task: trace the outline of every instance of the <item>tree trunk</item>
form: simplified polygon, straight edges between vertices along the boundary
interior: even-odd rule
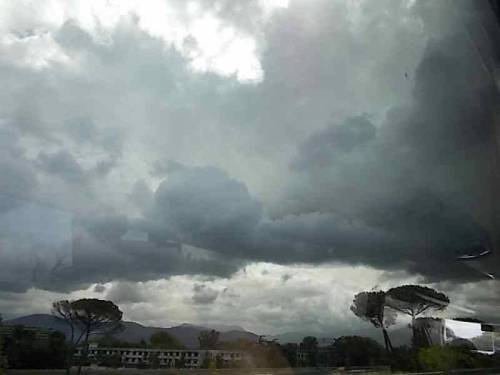
[[[382,327],[382,331],[383,333],[385,346],[386,352],[389,355],[390,367],[392,373],[394,370],[394,362],[393,347],[391,342],[387,331],[383,325]]]
[[[382,328],[382,330],[384,338],[385,348],[387,353],[392,354],[393,350],[393,347],[388,334],[387,330],[384,328]]]
[[[66,375],[70,375],[71,373],[71,369],[73,361],[74,351],[74,327],[75,326],[71,325],[71,336],[70,347],[69,347],[67,356],[66,361]]]
[[[71,373],[72,361],[74,353],[73,342],[68,350],[68,354],[66,360],[66,375],[70,375]]]
[[[418,349],[418,344],[419,346],[417,335],[417,331],[415,325],[415,316],[412,315],[412,320],[411,324],[412,332],[412,345],[413,349]]]
[[[89,346],[89,342],[88,344],[90,330],[88,328],[85,337],[84,346],[82,354],[83,354],[80,360],[80,362],[78,368],[77,375],[79,375],[81,374],[82,364],[83,360],[87,360],[88,356]]]

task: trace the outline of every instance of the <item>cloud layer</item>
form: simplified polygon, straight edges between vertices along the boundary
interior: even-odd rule
[[[121,285],[182,277],[190,279],[191,304],[202,307],[223,300],[226,290],[195,278],[234,278],[246,267],[263,262],[288,267],[279,278],[282,285],[295,281],[294,266],[307,264],[334,267],[363,267],[418,277],[427,282],[475,282],[485,275],[455,260],[456,255],[480,247],[497,248],[497,205],[491,191],[497,184],[492,123],[498,96],[486,56],[494,59],[494,50],[480,47],[474,29],[485,15],[460,1],[452,12],[444,3],[428,1],[221,1],[158,1],[146,4],[134,1],[65,3],[59,2],[0,4],[0,78],[5,88],[0,95],[0,198],[1,270],[0,290],[21,293],[34,288],[68,292],[88,288],[128,304],[138,303],[144,296],[140,293],[126,297]],[[500,265],[495,254],[487,261],[492,269]]]

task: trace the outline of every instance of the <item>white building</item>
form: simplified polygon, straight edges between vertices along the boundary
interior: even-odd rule
[[[158,360],[158,364],[162,367],[173,367],[180,366],[190,368],[199,368],[207,358],[214,361],[218,359],[226,365],[236,362],[240,362],[246,360],[246,356],[244,352],[224,350],[181,349],[158,349],[136,348],[109,348],[99,347],[95,344],[90,344],[88,358],[92,360],[98,357],[120,355],[121,362],[124,367],[136,367],[140,365],[148,365],[154,353]],[[75,354],[76,357],[80,357],[82,353],[82,348],[78,348]]]

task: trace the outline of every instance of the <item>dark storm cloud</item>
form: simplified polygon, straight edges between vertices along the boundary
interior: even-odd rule
[[[357,139],[353,137],[343,140],[342,130],[349,122],[331,127],[313,135],[301,145],[295,166],[300,166],[301,173],[291,190],[292,212],[336,210],[342,217],[358,220],[375,233],[384,233],[397,240],[388,242],[387,247],[375,240],[364,250],[361,234],[356,245],[342,244],[341,249],[357,248],[351,259],[361,255],[360,260],[382,268],[394,265],[422,274],[432,279],[481,277],[455,262],[456,254],[478,245],[488,247],[495,240],[490,223],[495,214],[488,197],[494,180],[488,169],[493,157],[491,153],[493,138],[492,115],[497,94],[492,85],[491,77],[485,75],[474,48],[464,31],[441,40],[430,42],[416,70],[412,102],[408,106],[390,109],[384,122],[376,130],[366,122],[365,129],[370,129],[369,136]]]
[[[488,218],[494,215],[483,198],[492,182],[487,165],[490,159],[492,106],[496,94],[466,33],[462,30],[438,40],[430,41],[415,72],[412,100],[406,105],[389,109],[385,120],[377,127],[365,116],[351,117],[344,122],[314,133],[301,144],[292,166],[297,172],[288,185],[287,216],[271,220],[262,215],[258,206],[243,186],[216,169],[208,168],[180,168],[170,171],[168,180],[161,185],[156,194],[156,212],[165,212],[164,223],[186,241],[199,246],[246,259],[271,261],[279,263],[336,261],[394,269],[401,268],[424,275],[430,279],[481,277],[455,261],[456,254],[475,246],[490,246],[492,240]]]
[[[490,135],[489,124],[494,94],[462,24],[445,17],[449,7],[433,2],[418,2],[409,11],[405,2],[363,2],[359,25],[347,17],[346,2],[319,1],[313,6],[293,1],[259,36],[267,41],[262,57],[265,81],[248,87],[211,74],[195,75],[186,66],[186,59],[154,38],[136,30],[136,21],[121,22],[110,34],[111,45],[98,44],[89,33],[69,21],[55,33],[55,41],[82,64],[84,75],[62,69],[46,74],[6,65],[0,75],[12,94],[0,93],[1,115],[12,119],[11,128],[18,126],[28,142],[39,141],[32,153],[39,157],[29,163],[17,148],[4,148],[0,168],[8,178],[0,181],[0,193],[30,196],[38,176],[45,182],[40,191],[51,193],[52,203],[66,208],[75,225],[71,234],[72,264],[64,264],[53,272],[24,284],[65,291],[85,284],[115,280],[149,280],[179,274],[206,274],[226,276],[246,262],[258,260],[283,264],[339,261],[350,264],[364,264],[391,270],[405,269],[432,278],[474,277],[453,260],[455,252],[472,244],[489,242],[488,205],[483,189],[491,183],[487,164]],[[284,176],[269,213],[252,191],[274,184],[273,175]],[[246,2],[226,2],[217,12],[238,24],[245,13]],[[185,253],[177,244],[190,244],[209,251],[205,254]],[[189,165],[218,165],[214,167],[192,167],[156,161],[171,158]],[[421,35],[434,36],[420,57]],[[78,155],[101,156],[88,167]],[[129,157],[123,169],[112,174],[123,156]],[[165,179],[154,191],[150,177]],[[0,200],[0,208],[9,208],[14,200]],[[373,111],[385,113],[384,120],[365,113]],[[250,20],[244,29],[253,30],[257,25]],[[399,97],[411,90],[409,103]],[[22,263],[29,272],[35,263]],[[388,103],[398,102],[385,112]],[[32,95],[35,88],[44,95]],[[27,248],[36,248],[36,240]]]
[[[230,177],[222,171],[212,167],[196,167],[192,168],[176,165],[170,172],[167,180],[160,185],[155,195],[150,223],[156,232],[198,247],[205,248],[234,259],[270,261],[280,263],[310,262],[314,263],[332,260],[342,260],[359,263],[375,261],[377,255],[371,250],[374,244],[394,249],[397,242],[387,231],[373,229],[359,221],[353,221],[331,213],[324,214],[316,213],[288,216],[282,219],[270,220],[263,215],[259,204],[249,193],[244,185]]]
[[[252,239],[254,229],[262,217],[262,208],[258,201],[251,196],[244,184],[231,178],[225,173],[219,169],[211,167],[201,168],[189,168],[173,163],[170,168],[169,178],[159,186],[155,194],[155,205],[153,211],[154,219],[177,234],[182,241],[221,252],[229,251],[234,255],[234,251],[239,251],[236,247]]]
[[[115,280],[130,281],[146,281],[174,275],[193,274],[227,276],[234,272],[238,269],[239,262],[235,262],[207,252],[202,256],[194,257],[190,254],[183,251],[182,244],[174,240],[155,237],[153,233],[144,232],[142,228],[147,225],[143,223],[129,223],[123,215],[103,214],[98,214],[72,220],[72,266],[56,271],[54,275],[53,283],[45,287],[50,289],[67,290],[95,282],[107,282]]]
[[[96,212],[85,215],[77,215],[23,200],[17,209],[0,217],[2,242],[0,247],[1,263],[0,290],[22,292],[32,287],[57,291],[69,291],[86,287],[90,284],[114,281],[141,281],[154,280],[175,275],[192,274],[228,276],[238,269],[240,262],[223,258],[208,251],[193,255],[184,251],[180,243],[155,236],[143,231],[144,223],[131,222],[124,216],[119,214]],[[11,230],[20,223],[24,224],[22,229]]]
[[[351,152],[354,148],[361,147],[375,138],[376,132],[375,126],[365,117],[360,116],[358,117],[351,117],[339,126],[332,126],[324,130],[318,132],[312,135],[300,146],[300,157],[292,165],[298,169],[304,169],[329,166],[335,163],[335,157]]]

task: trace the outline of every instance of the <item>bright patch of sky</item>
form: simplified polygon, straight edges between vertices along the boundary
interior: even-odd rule
[[[222,18],[215,12],[217,5],[210,9],[204,7],[201,1],[191,1],[179,3],[160,0],[143,1],[135,0],[92,0],[81,2],[54,0],[34,3],[26,0],[22,1],[0,3],[0,29],[4,35],[0,40],[0,50],[17,64],[37,69],[46,68],[55,63],[76,64],[75,60],[54,41],[53,32],[67,22],[73,23],[92,35],[95,41],[105,44],[114,43],[110,35],[121,21],[133,19],[142,31],[163,41],[166,48],[173,46],[189,60],[191,68],[197,72],[212,72],[223,76],[234,77],[241,82],[260,82],[263,78],[263,72],[260,61],[258,36],[240,27],[229,19]],[[288,0],[262,1],[257,2],[261,10],[262,22],[266,22],[274,10],[288,7]]]

